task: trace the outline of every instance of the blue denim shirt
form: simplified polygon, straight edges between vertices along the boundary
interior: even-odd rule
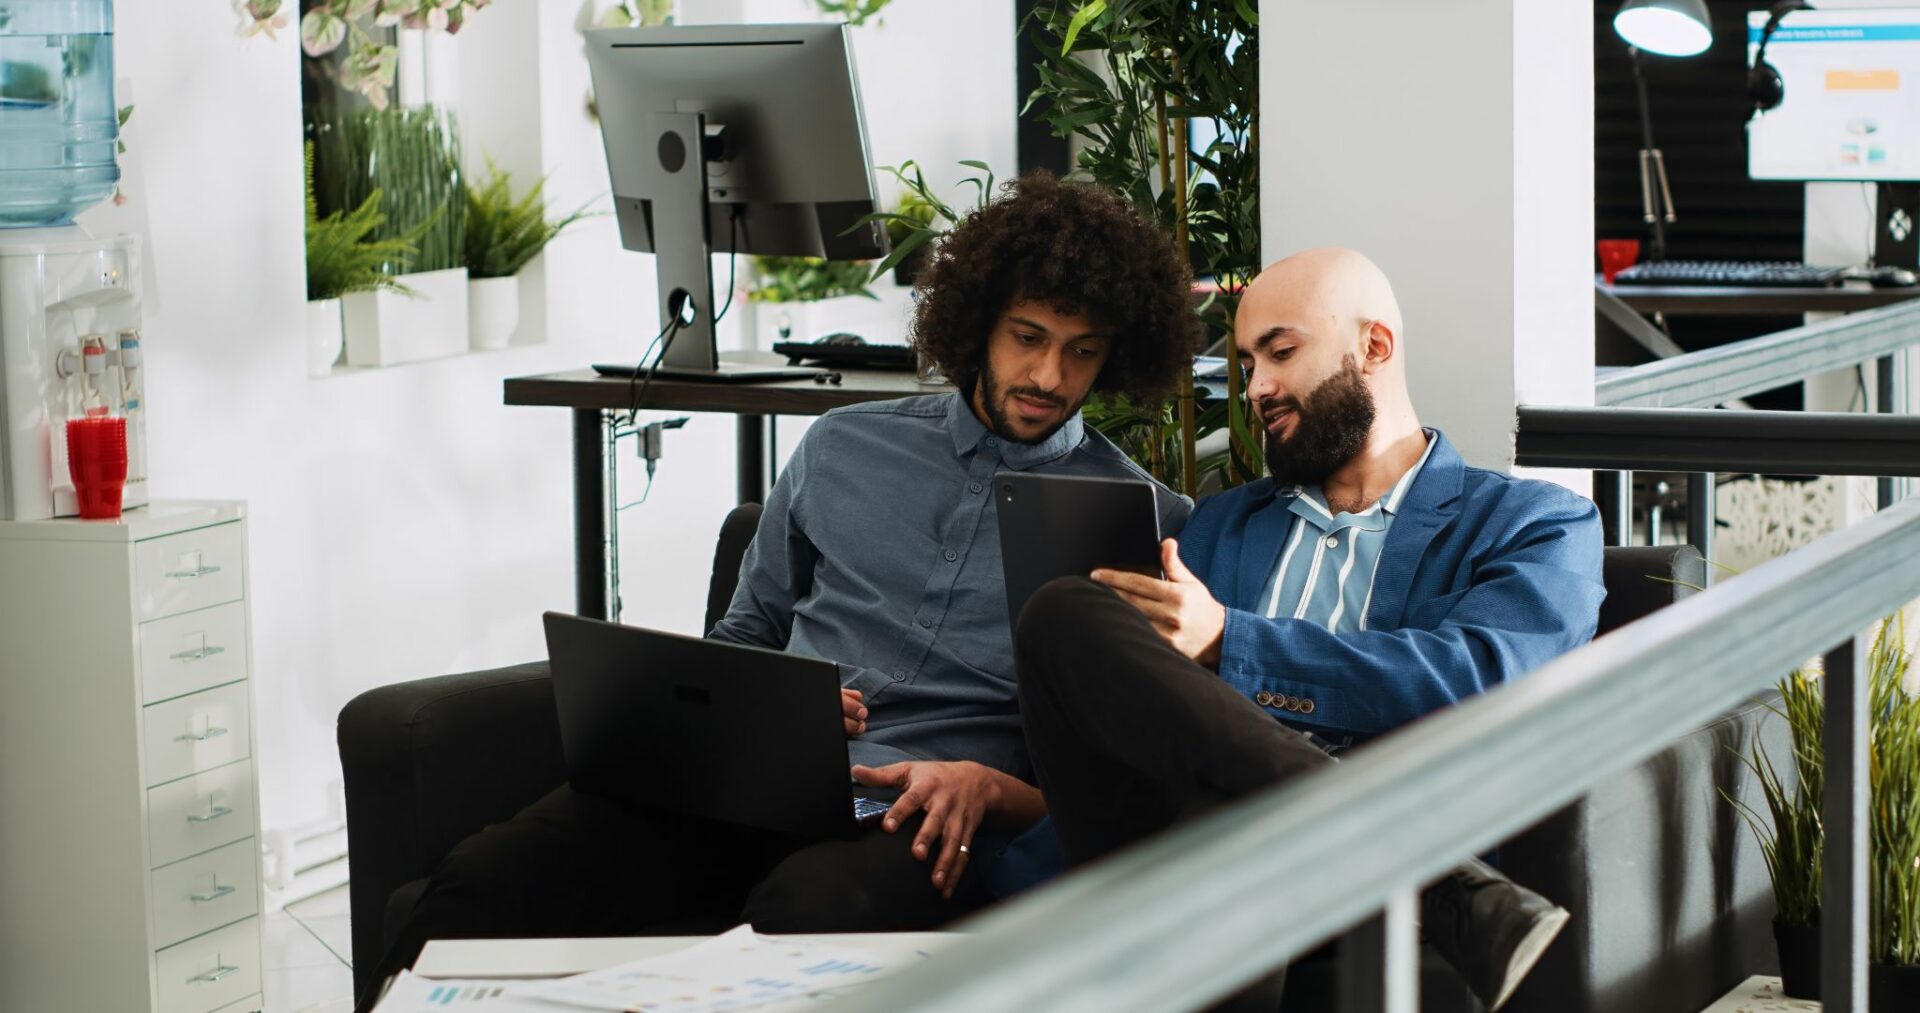
[[[974,760],[1030,782],[1034,780],[1021,729],[992,480],[1001,469],[1147,480],[1146,474],[1076,415],[1042,444],[1010,443],[990,433],[959,394],[950,394],[857,405],[830,411],[809,429],[771,493],[728,611],[709,636],[832,660],[839,663],[842,685],[862,691],[869,710],[867,731],[848,743],[852,762],[875,765],[913,759]],[[1191,508],[1186,499],[1156,485],[1163,532],[1177,531]]]

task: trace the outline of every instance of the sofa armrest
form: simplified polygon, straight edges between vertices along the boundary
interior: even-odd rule
[[[349,702],[339,715],[337,730],[347,808],[353,945],[356,969],[371,972],[384,949],[383,928],[388,898],[404,884],[430,875],[455,844],[488,825],[507,819],[560,784],[565,775],[547,663],[539,662],[500,669],[419,680],[369,690]]]

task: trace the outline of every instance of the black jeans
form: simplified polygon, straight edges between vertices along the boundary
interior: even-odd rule
[[[765,933],[931,930],[989,903],[978,876],[963,875],[950,901],[931,885],[932,863],[914,858],[909,848],[922,819],[917,813],[891,835],[874,824],[848,840],[810,841],[718,822],[636,811],[562,786],[502,824],[492,825],[462,842],[442,861],[415,907],[398,927],[380,964],[379,982],[413,963],[427,940],[458,938],[707,934],[744,922]],[[373,996],[362,995],[359,1007],[370,1008]]]
[[[1082,577],[1054,580],[1033,595],[1021,614],[1015,641],[1022,719],[1031,756],[1063,849],[1073,865],[1086,863],[1171,827],[1186,817],[1335,762],[1301,733],[1281,724],[1210,671],[1175,650],[1135,609],[1105,587]],[[1283,982],[1284,970],[1259,983],[1220,1008],[1274,1010]]]

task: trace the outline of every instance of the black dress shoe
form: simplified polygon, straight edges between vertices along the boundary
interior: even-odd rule
[[[1505,1004],[1567,922],[1570,913],[1543,897],[1517,884],[1481,861],[1471,860],[1422,893],[1422,934],[1463,978],[1470,989],[1492,1011]]]

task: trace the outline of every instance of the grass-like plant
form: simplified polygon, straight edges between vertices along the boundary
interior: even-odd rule
[[[498,278],[516,276],[560,231],[587,216],[584,206],[557,220],[549,221],[545,216],[542,180],[516,200],[512,195],[510,173],[500,170],[488,159],[488,180],[478,188],[465,186],[466,219],[465,260],[471,278]]]
[[[878,299],[868,286],[870,268],[865,261],[829,261],[808,257],[755,257],[750,260],[754,281],[747,294],[751,302],[809,302],[850,295]]]
[[[315,158],[316,196],[321,214],[358,209],[376,190],[382,196],[378,206],[385,220],[373,235],[377,240],[416,236],[414,252],[385,263],[384,272],[401,274],[457,268],[465,265],[467,212],[457,126],[452,116],[429,108],[411,109],[363,110],[317,128]]]
[[[1869,886],[1870,890],[1868,955],[1870,962],[1887,965],[1920,965],[1920,700],[1903,685],[1913,657],[1906,649],[1904,616],[1897,613],[1882,624],[1869,653],[1868,668],[1871,679],[1871,726],[1869,738]]]
[[[1905,617],[1898,612],[1881,623],[1868,650],[1867,667],[1869,701],[1868,760],[1869,791],[1869,959],[1878,965],[1920,965],[1920,698],[1904,687],[1913,657],[1906,649]],[[1821,810],[1824,787],[1822,740],[1824,696],[1820,675],[1802,668],[1780,683],[1781,703],[1773,709],[1788,723],[1797,784],[1786,786],[1773,763],[1757,742],[1746,760],[1760,784],[1771,825],[1754,808],[1728,795],[1758,837],[1772,880],[1780,921],[1798,925],[1819,925],[1824,833]]]
[[[307,290],[309,300],[333,299],[355,292],[385,289],[412,295],[411,291],[390,274],[384,273],[381,266],[412,254],[413,242],[405,237],[378,239],[369,238],[382,229],[386,219],[379,209],[381,193],[377,190],[351,211],[336,211],[322,218],[314,192],[314,146],[308,142],[304,156]]]

